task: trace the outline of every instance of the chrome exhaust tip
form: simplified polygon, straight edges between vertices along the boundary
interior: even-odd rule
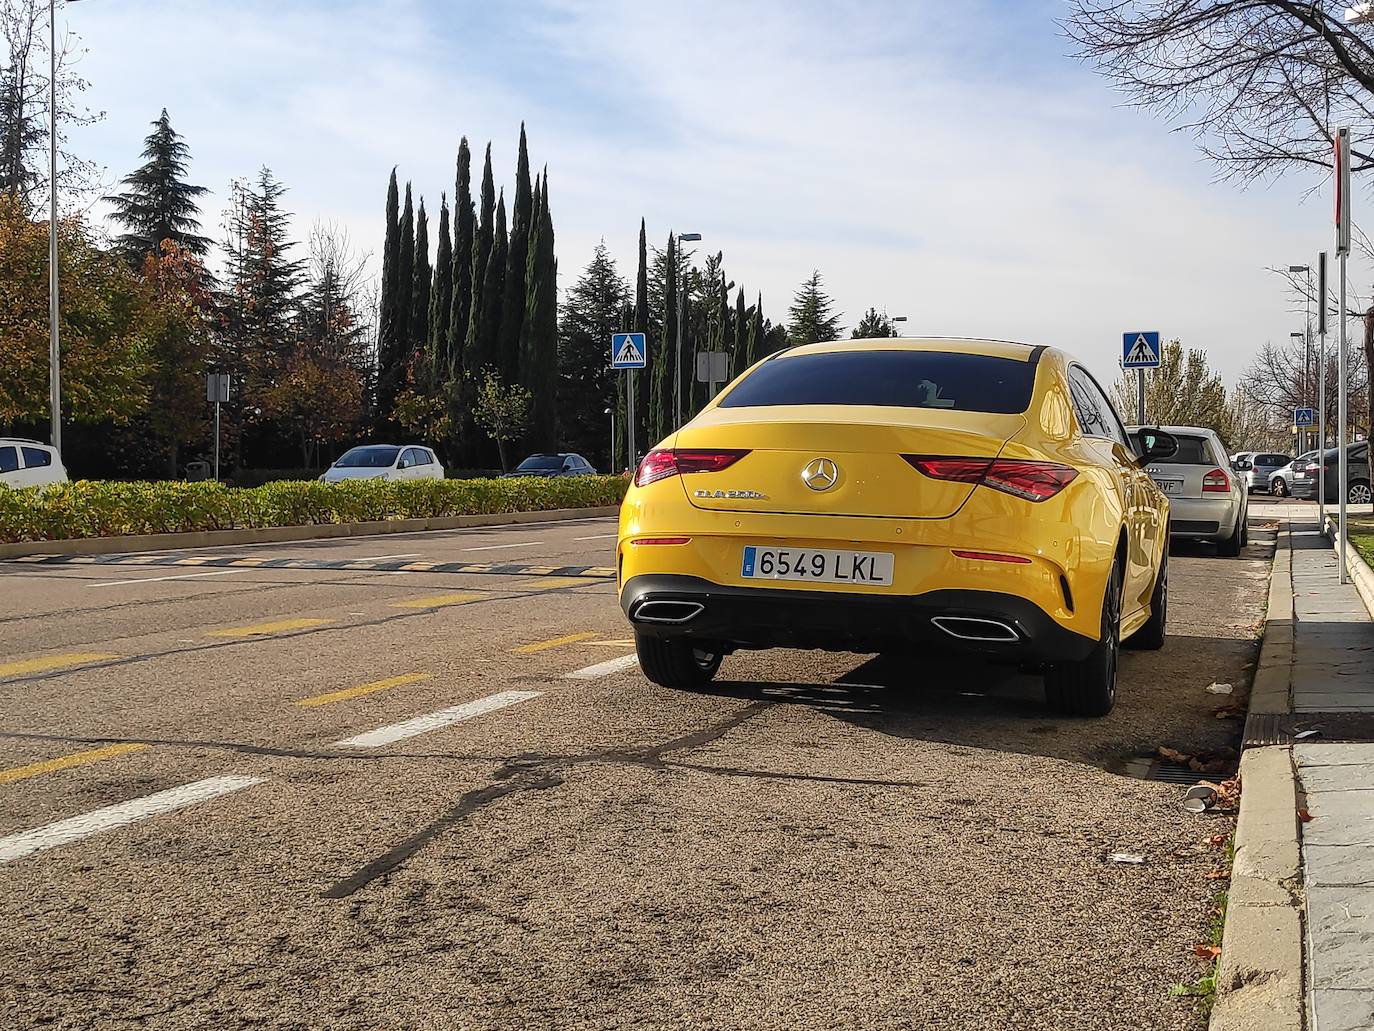
[[[632,610],[630,618],[635,622],[665,625],[681,625],[689,622],[699,616],[705,610],[705,606],[698,602],[674,600],[647,600],[639,604]]]
[[[997,620],[970,617],[938,616],[932,618],[931,622],[950,636],[960,640],[995,643],[1012,643],[1020,640],[1020,636],[1015,629],[1007,624]]]

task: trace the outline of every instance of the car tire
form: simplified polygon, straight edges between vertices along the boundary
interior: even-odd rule
[[[1286,482],[1280,477],[1272,481],[1271,486],[1271,494],[1279,498],[1287,497],[1289,493]]]
[[[1374,497],[1371,493],[1370,483],[1362,480],[1357,480],[1349,484],[1347,502],[1351,504],[1369,504]]]
[[[1168,572],[1168,555],[1166,551],[1162,558],[1150,600],[1151,615],[1147,622],[1124,643],[1128,648],[1145,650],[1158,650],[1164,646],[1166,633],[1168,594],[1167,584]]]
[[[721,665],[722,653],[705,649],[690,641],[660,638],[636,632],[636,649],[641,670],[650,681],[664,687],[678,689],[699,689],[710,683]]]
[[[1236,524],[1231,535],[1217,543],[1218,554],[1224,557],[1236,557],[1240,555],[1243,546],[1244,524],[1244,512],[1238,514]]]
[[[1108,715],[1114,705],[1119,664],[1122,575],[1119,560],[1114,560],[1103,597],[1101,626],[1099,640],[1085,660],[1056,663],[1046,671],[1044,678],[1046,701],[1051,708],[1069,715],[1097,717]]]

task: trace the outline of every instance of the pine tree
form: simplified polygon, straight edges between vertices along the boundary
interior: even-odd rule
[[[877,312],[875,308],[870,307],[861,319],[857,326],[851,331],[851,339],[889,338],[898,336],[896,327],[886,314]]]
[[[802,344],[835,340],[840,334],[839,314],[832,315],[833,301],[822,289],[823,284],[821,274],[816,270],[799,288],[789,309],[790,320],[787,332],[789,343]]]
[[[606,355],[611,335],[620,329],[629,291],[603,241],[596,247],[592,259],[576,282],[567,290],[559,323],[558,387],[559,447],[589,456],[605,456],[604,468],[614,469],[605,408],[614,404],[616,385],[626,374],[610,371]]]
[[[503,190],[497,202],[489,259],[487,263],[480,297],[474,305],[472,319],[473,331],[470,335],[473,346],[468,359],[467,371],[474,376],[485,367],[497,371],[499,358],[497,347],[499,342],[508,240],[506,229],[506,209]]]
[[[678,256],[675,236],[670,232],[664,262],[663,294],[664,319],[660,354],[650,362],[652,386],[651,391],[651,430],[649,443],[664,438],[673,428],[674,415],[673,376],[676,354],[676,330],[678,302]]]
[[[528,293],[524,332],[530,343],[523,349],[532,362],[530,389],[533,397],[531,416],[531,439],[534,447],[545,452],[559,448],[557,398],[558,374],[557,274],[554,234],[548,199],[548,173],[545,167],[538,202],[532,207],[537,219],[530,241],[527,268]]]
[[[528,304],[527,288],[528,256],[532,234],[536,229],[525,128],[522,121],[519,141],[515,191],[511,215],[511,224],[501,321],[501,335],[498,345],[501,375],[505,382],[526,382],[530,374],[520,368],[520,351],[523,325]],[[538,426],[537,410],[533,418],[533,425]]]
[[[168,111],[164,108],[159,119],[152,123],[154,130],[145,140],[143,165],[122,180],[125,192],[103,198],[113,206],[112,218],[128,231],[114,241],[131,261],[141,265],[146,255],[158,253],[161,242],[170,239],[183,250],[199,257],[206,253],[212,241],[200,234],[198,198],[207,192],[205,187],[186,182],[189,148],[170,125]]]
[[[429,258],[427,217],[423,197],[421,197],[416,218],[410,321],[411,338],[407,358],[408,363],[418,354],[423,352],[429,337],[429,317],[432,282],[432,274]]]
[[[487,274],[495,236],[493,224],[496,206],[496,198],[491,161],[491,146],[488,142],[480,195],[480,219],[476,224],[472,251],[473,255],[471,284],[472,294],[465,340],[463,367],[466,374],[475,376],[488,359],[482,334],[484,301],[488,278]],[[501,278],[503,284],[504,267]]]
[[[243,252],[233,264],[240,277],[230,284],[232,291],[241,291],[246,301],[247,328],[251,339],[261,348],[276,356],[285,355],[292,342],[291,329],[297,306],[297,297],[304,274],[304,261],[287,259],[286,252],[296,245],[289,237],[290,213],[282,210],[280,201],[287,189],[264,166],[260,171],[255,190],[246,192],[244,214],[247,221],[243,235]]]
[[[396,171],[393,167],[389,182],[386,207],[386,227],[384,244],[378,334],[378,405],[383,417],[389,415],[398,387],[397,369],[400,350],[398,335],[399,269],[400,242],[398,185]]]
[[[454,283],[453,278],[454,269],[450,228],[450,213],[445,194],[441,194],[441,207],[438,240],[434,268],[429,321],[430,329],[428,344],[430,364],[436,384],[442,384],[449,378],[451,363],[449,348]]]
[[[462,368],[462,354],[469,321],[473,297],[474,240],[475,218],[470,185],[470,153],[467,138],[463,137],[460,142],[457,163],[453,226],[452,308],[449,321],[450,339],[447,344],[449,355],[449,376],[456,379]]]
[[[400,219],[400,242],[397,269],[397,298],[396,333],[397,347],[396,359],[399,370],[404,370],[409,361],[413,346],[413,336],[411,328],[415,256],[415,231],[411,185],[408,181],[405,188],[404,203]],[[404,371],[400,371],[397,390],[404,386]]]

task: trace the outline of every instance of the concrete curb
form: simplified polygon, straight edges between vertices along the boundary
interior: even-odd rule
[[[1304,1020],[1303,912],[1296,776],[1288,744],[1271,744],[1246,749],[1240,761],[1241,803],[1234,841],[1234,856],[1221,953],[1216,972],[1216,999],[1209,1025],[1210,1031],[1302,1031]],[[1293,658],[1293,602],[1290,536],[1283,527],[1272,569],[1266,629],[1252,690],[1247,728],[1259,718],[1291,712],[1291,673]]]
[[[1371,618],[1374,619],[1374,573],[1356,549],[1347,540],[1346,555],[1346,564],[1350,578]],[[1338,551],[1336,536],[1336,520],[1327,515],[1321,532],[1331,541],[1333,551]]]
[[[619,507],[598,507],[419,519],[386,520],[366,522],[157,534],[0,544],[0,561],[33,555],[102,554],[291,542],[530,523],[553,522],[616,516]]]

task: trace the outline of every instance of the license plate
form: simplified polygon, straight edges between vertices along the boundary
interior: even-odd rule
[[[1158,479],[1154,481],[1163,493],[1167,495],[1179,494],[1182,489],[1182,480],[1160,480]]]
[[[840,550],[746,546],[743,550],[741,577],[824,583],[853,583],[871,586],[890,586],[893,581],[894,555],[890,553],[874,553]]]

